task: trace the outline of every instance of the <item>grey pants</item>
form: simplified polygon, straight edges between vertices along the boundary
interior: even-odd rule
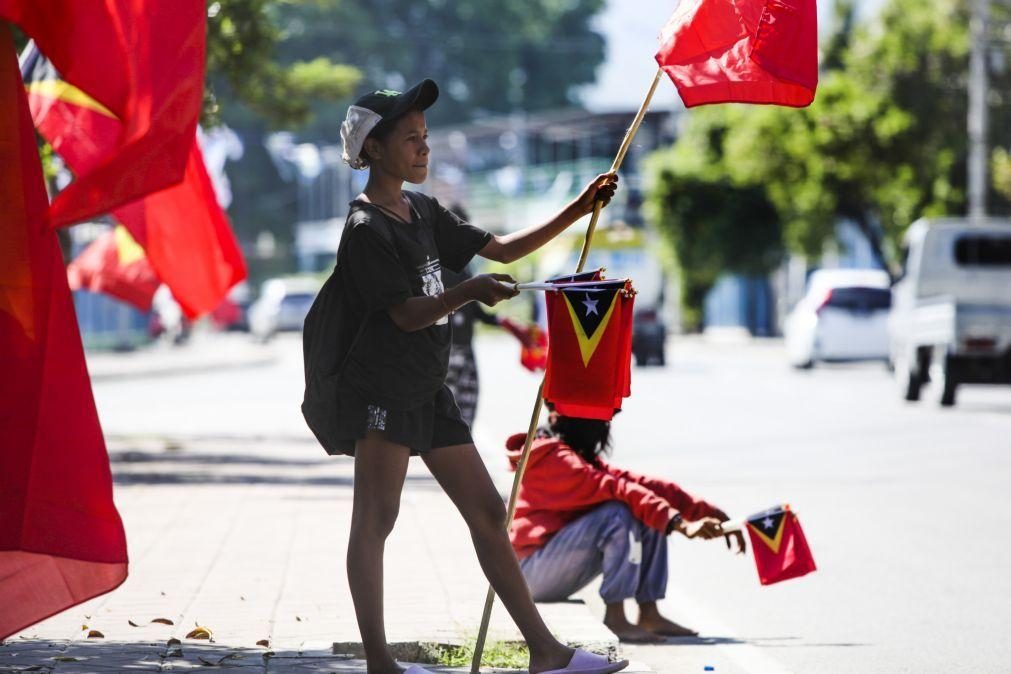
[[[625,503],[609,500],[564,527],[544,546],[520,562],[520,566],[535,601],[562,601],[587,585],[598,575],[603,574],[600,594],[606,604],[617,603],[633,597],[640,603],[658,601],[664,597],[668,577],[666,537],[637,520]]]

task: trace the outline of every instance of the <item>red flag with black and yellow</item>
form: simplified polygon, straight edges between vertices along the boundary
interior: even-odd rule
[[[560,288],[546,293],[548,324],[548,353],[544,389],[544,399],[553,404],[559,414],[572,417],[608,420],[621,408],[623,398],[630,396],[631,339],[634,292],[630,280],[603,280],[599,271],[551,280]]]
[[[167,285],[186,316],[191,319],[212,311],[234,285],[246,277],[246,266],[226,215],[218,203],[195,135],[187,141],[190,147],[182,183],[113,209],[113,214],[144,250],[154,272]],[[21,66],[34,121],[39,132],[77,175],[86,175],[115,152],[123,132],[123,125],[113,113],[81,90],[62,79],[50,61],[31,45],[22,56]]]
[[[798,518],[788,505],[782,505],[750,516],[745,523],[748,532],[761,585],[767,585],[808,574],[816,570],[815,562]]]
[[[51,227],[65,226],[109,212],[116,207],[178,183],[183,177],[202,104],[205,57],[206,2],[197,0],[0,0],[0,17],[19,25],[35,42],[74,91],[82,92],[120,122],[114,143],[85,169],[73,167],[76,179],[55,197],[49,211]]]

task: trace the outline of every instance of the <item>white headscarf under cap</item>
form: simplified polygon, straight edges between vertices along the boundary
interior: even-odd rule
[[[367,167],[367,163],[359,156],[365,140],[382,118],[378,113],[363,107],[351,105],[348,110],[346,119],[341,126],[341,136],[343,143],[342,160],[354,169],[363,169]]]

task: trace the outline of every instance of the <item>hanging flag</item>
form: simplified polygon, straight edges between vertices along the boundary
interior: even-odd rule
[[[621,407],[623,398],[630,394],[631,320],[635,293],[629,280],[583,282],[579,279],[572,285],[561,282],[562,290],[546,292],[549,344],[544,387],[544,399],[553,404],[560,414],[582,418],[611,419],[615,411]]]
[[[246,266],[226,215],[218,204],[195,133],[188,141],[189,151],[183,181],[179,184],[114,209],[113,213],[145,251],[154,273],[168,286],[187,318],[193,319],[216,308],[231,288],[246,277]],[[82,91],[65,82],[49,61],[30,45],[21,60],[33,118],[39,132],[77,175],[87,174],[114,152],[122,134],[122,124],[108,109]]]
[[[48,203],[32,122],[13,52],[13,41],[7,28],[0,26],[0,201],[4,216],[0,221],[0,463],[0,640],[52,614],[116,588],[127,576],[127,551],[124,531],[112,497],[112,481],[106,449],[93,397],[60,248],[47,220]]]
[[[656,61],[673,81],[686,107],[717,103],[738,102],[804,107],[813,101],[818,80],[816,0],[682,0],[661,33]]]
[[[746,524],[761,584],[766,585],[805,575],[816,570],[815,562],[796,514],[791,511],[787,504],[751,516],[747,520]]]
[[[197,142],[194,136],[183,183],[113,210],[115,217],[126,226],[144,249],[156,273],[169,288],[187,318],[193,319],[214,310],[233,287],[248,276],[246,265],[226,215],[218,203]]]
[[[152,268],[143,248],[136,242],[125,227],[118,225],[95,240],[67,266],[68,279],[71,290],[85,289],[96,293],[101,292],[130,304],[143,311],[150,311],[154,295],[161,282]]]
[[[113,144],[88,167],[73,167],[76,180],[57,196],[50,208],[50,225],[56,228],[109,212],[113,208],[178,183],[183,176],[202,103],[205,56],[206,2],[201,0],[0,0],[0,17],[18,24],[37,44],[63,76],[49,85],[57,90],[49,92],[67,98],[82,92],[121,124]]]

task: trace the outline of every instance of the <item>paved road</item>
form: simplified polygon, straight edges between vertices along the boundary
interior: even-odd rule
[[[1011,389],[965,388],[954,410],[902,403],[884,368],[878,364],[824,367],[801,373],[788,370],[780,343],[711,345],[698,340],[672,339],[668,368],[635,369],[632,396],[614,425],[615,463],[670,477],[732,513],[745,514],[788,500],[800,515],[820,568],[815,575],[771,587],[759,587],[751,560],[729,555],[721,545],[674,540],[668,610],[676,619],[703,629],[705,641],[634,651],[634,658],[650,662],[660,671],[701,671],[704,664],[714,665],[717,672],[898,672],[1011,671],[1011,649],[1002,628],[1011,623],[1011,582],[1006,571],[1011,546],[1002,534],[1011,524],[1011,498],[1005,485],[1011,474]],[[256,367],[161,378],[100,381],[94,387],[104,425],[110,435],[261,435],[294,439],[307,436],[296,408],[301,392],[298,340],[284,338],[270,346],[278,358]],[[500,484],[509,483],[499,448],[506,433],[524,431],[538,378],[517,369],[514,343],[489,337],[477,346],[484,386],[476,436]]]

